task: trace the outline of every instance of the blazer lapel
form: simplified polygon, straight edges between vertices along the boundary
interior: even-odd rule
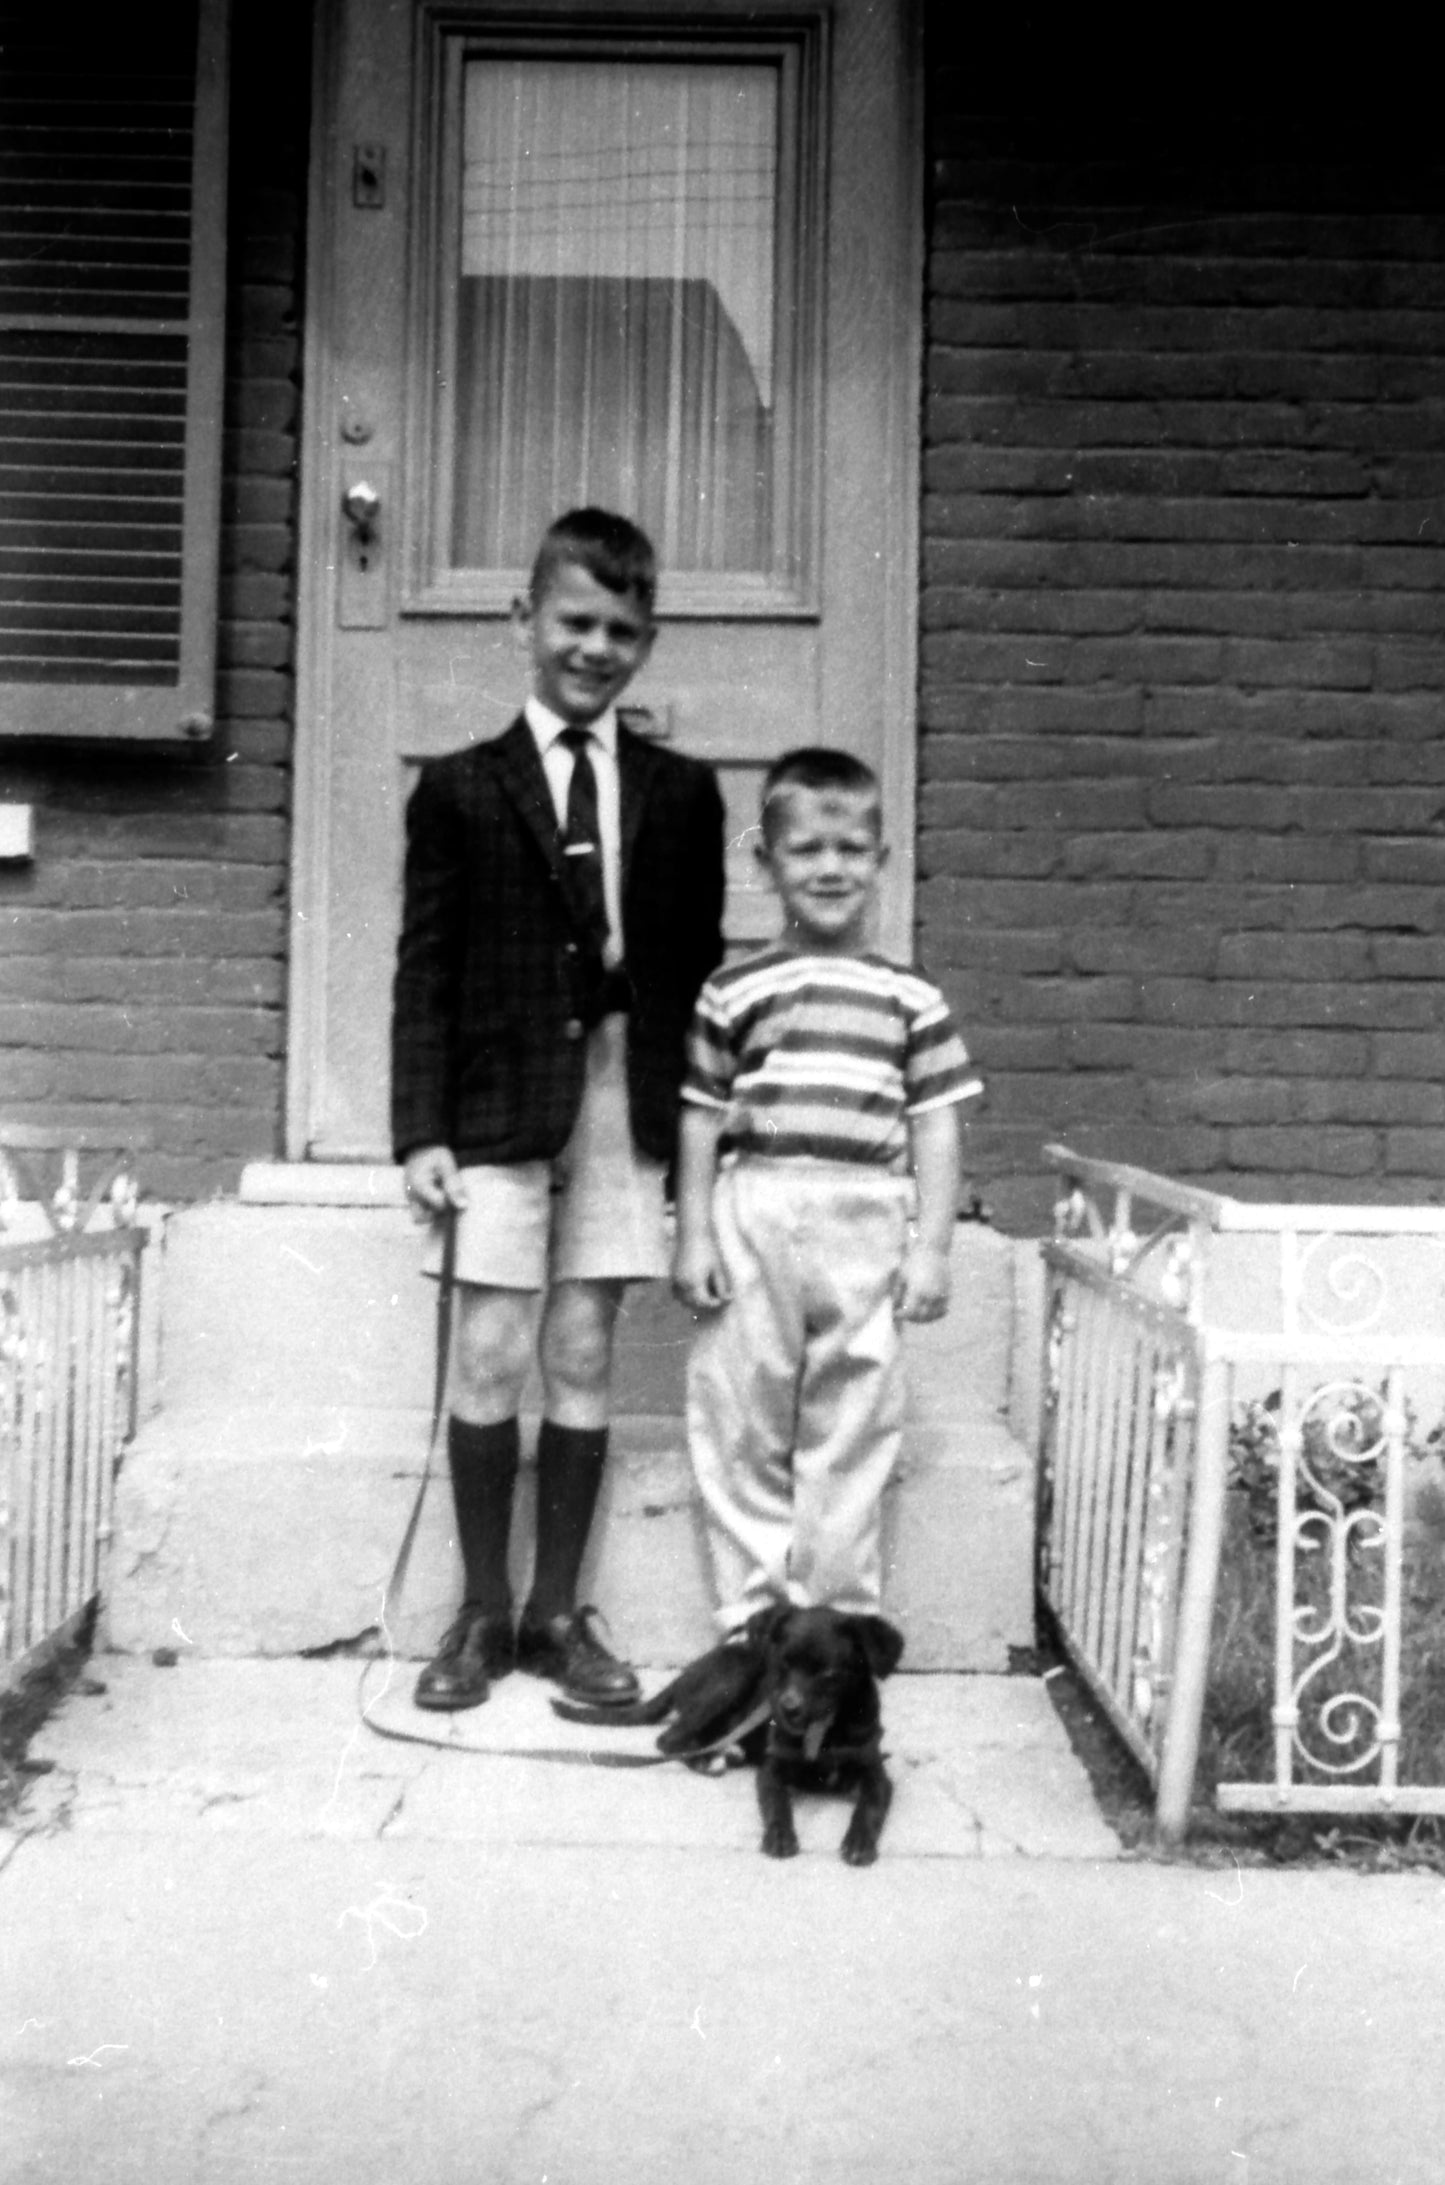
[[[535,740],[523,715],[495,743],[496,762],[502,785],[541,851],[554,878],[566,888],[555,808]]]
[[[651,742],[619,724],[617,745],[619,778],[621,883],[625,891],[636,841],[647,800],[656,774],[657,753]]]

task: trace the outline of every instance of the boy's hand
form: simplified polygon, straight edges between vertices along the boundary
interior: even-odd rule
[[[947,1313],[951,1284],[948,1253],[916,1241],[908,1249],[895,1290],[895,1317],[906,1322],[930,1322],[941,1318]]]
[[[407,1199],[416,1219],[422,1220],[450,1209],[460,1210],[467,1205],[467,1191],[454,1155],[447,1146],[417,1148],[407,1159],[404,1170],[404,1186]]]
[[[677,1299],[692,1310],[709,1313],[718,1311],[731,1300],[731,1288],[712,1237],[708,1236],[700,1240],[680,1239],[675,1252],[672,1273],[672,1288]]]

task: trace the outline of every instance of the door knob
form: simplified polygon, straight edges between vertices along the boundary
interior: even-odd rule
[[[358,481],[343,494],[342,505],[345,516],[353,528],[358,544],[367,544],[374,535],[381,504],[381,498],[375,487],[364,481]]]

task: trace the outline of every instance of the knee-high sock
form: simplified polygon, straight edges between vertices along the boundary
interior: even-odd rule
[[[529,1604],[539,1617],[550,1618],[572,1610],[607,1453],[609,1430],[566,1428],[544,1418],[540,1429],[537,1454],[537,1531],[535,1568]]]
[[[507,1564],[514,1489],[519,1459],[519,1424],[516,1418],[482,1426],[453,1417],[448,1420],[448,1451],[457,1528],[465,1575],[465,1603],[494,1616],[508,1613],[513,1605]]]

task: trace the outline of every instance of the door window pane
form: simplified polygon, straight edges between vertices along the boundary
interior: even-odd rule
[[[619,508],[645,525],[672,571],[767,572],[773,559],[778,72],[774,65],[474,58],[465,67],[460,269],[456,303],[451,560],[457,568],[512,569],[527,563],[543,528],[560,509],[588,501]]]

